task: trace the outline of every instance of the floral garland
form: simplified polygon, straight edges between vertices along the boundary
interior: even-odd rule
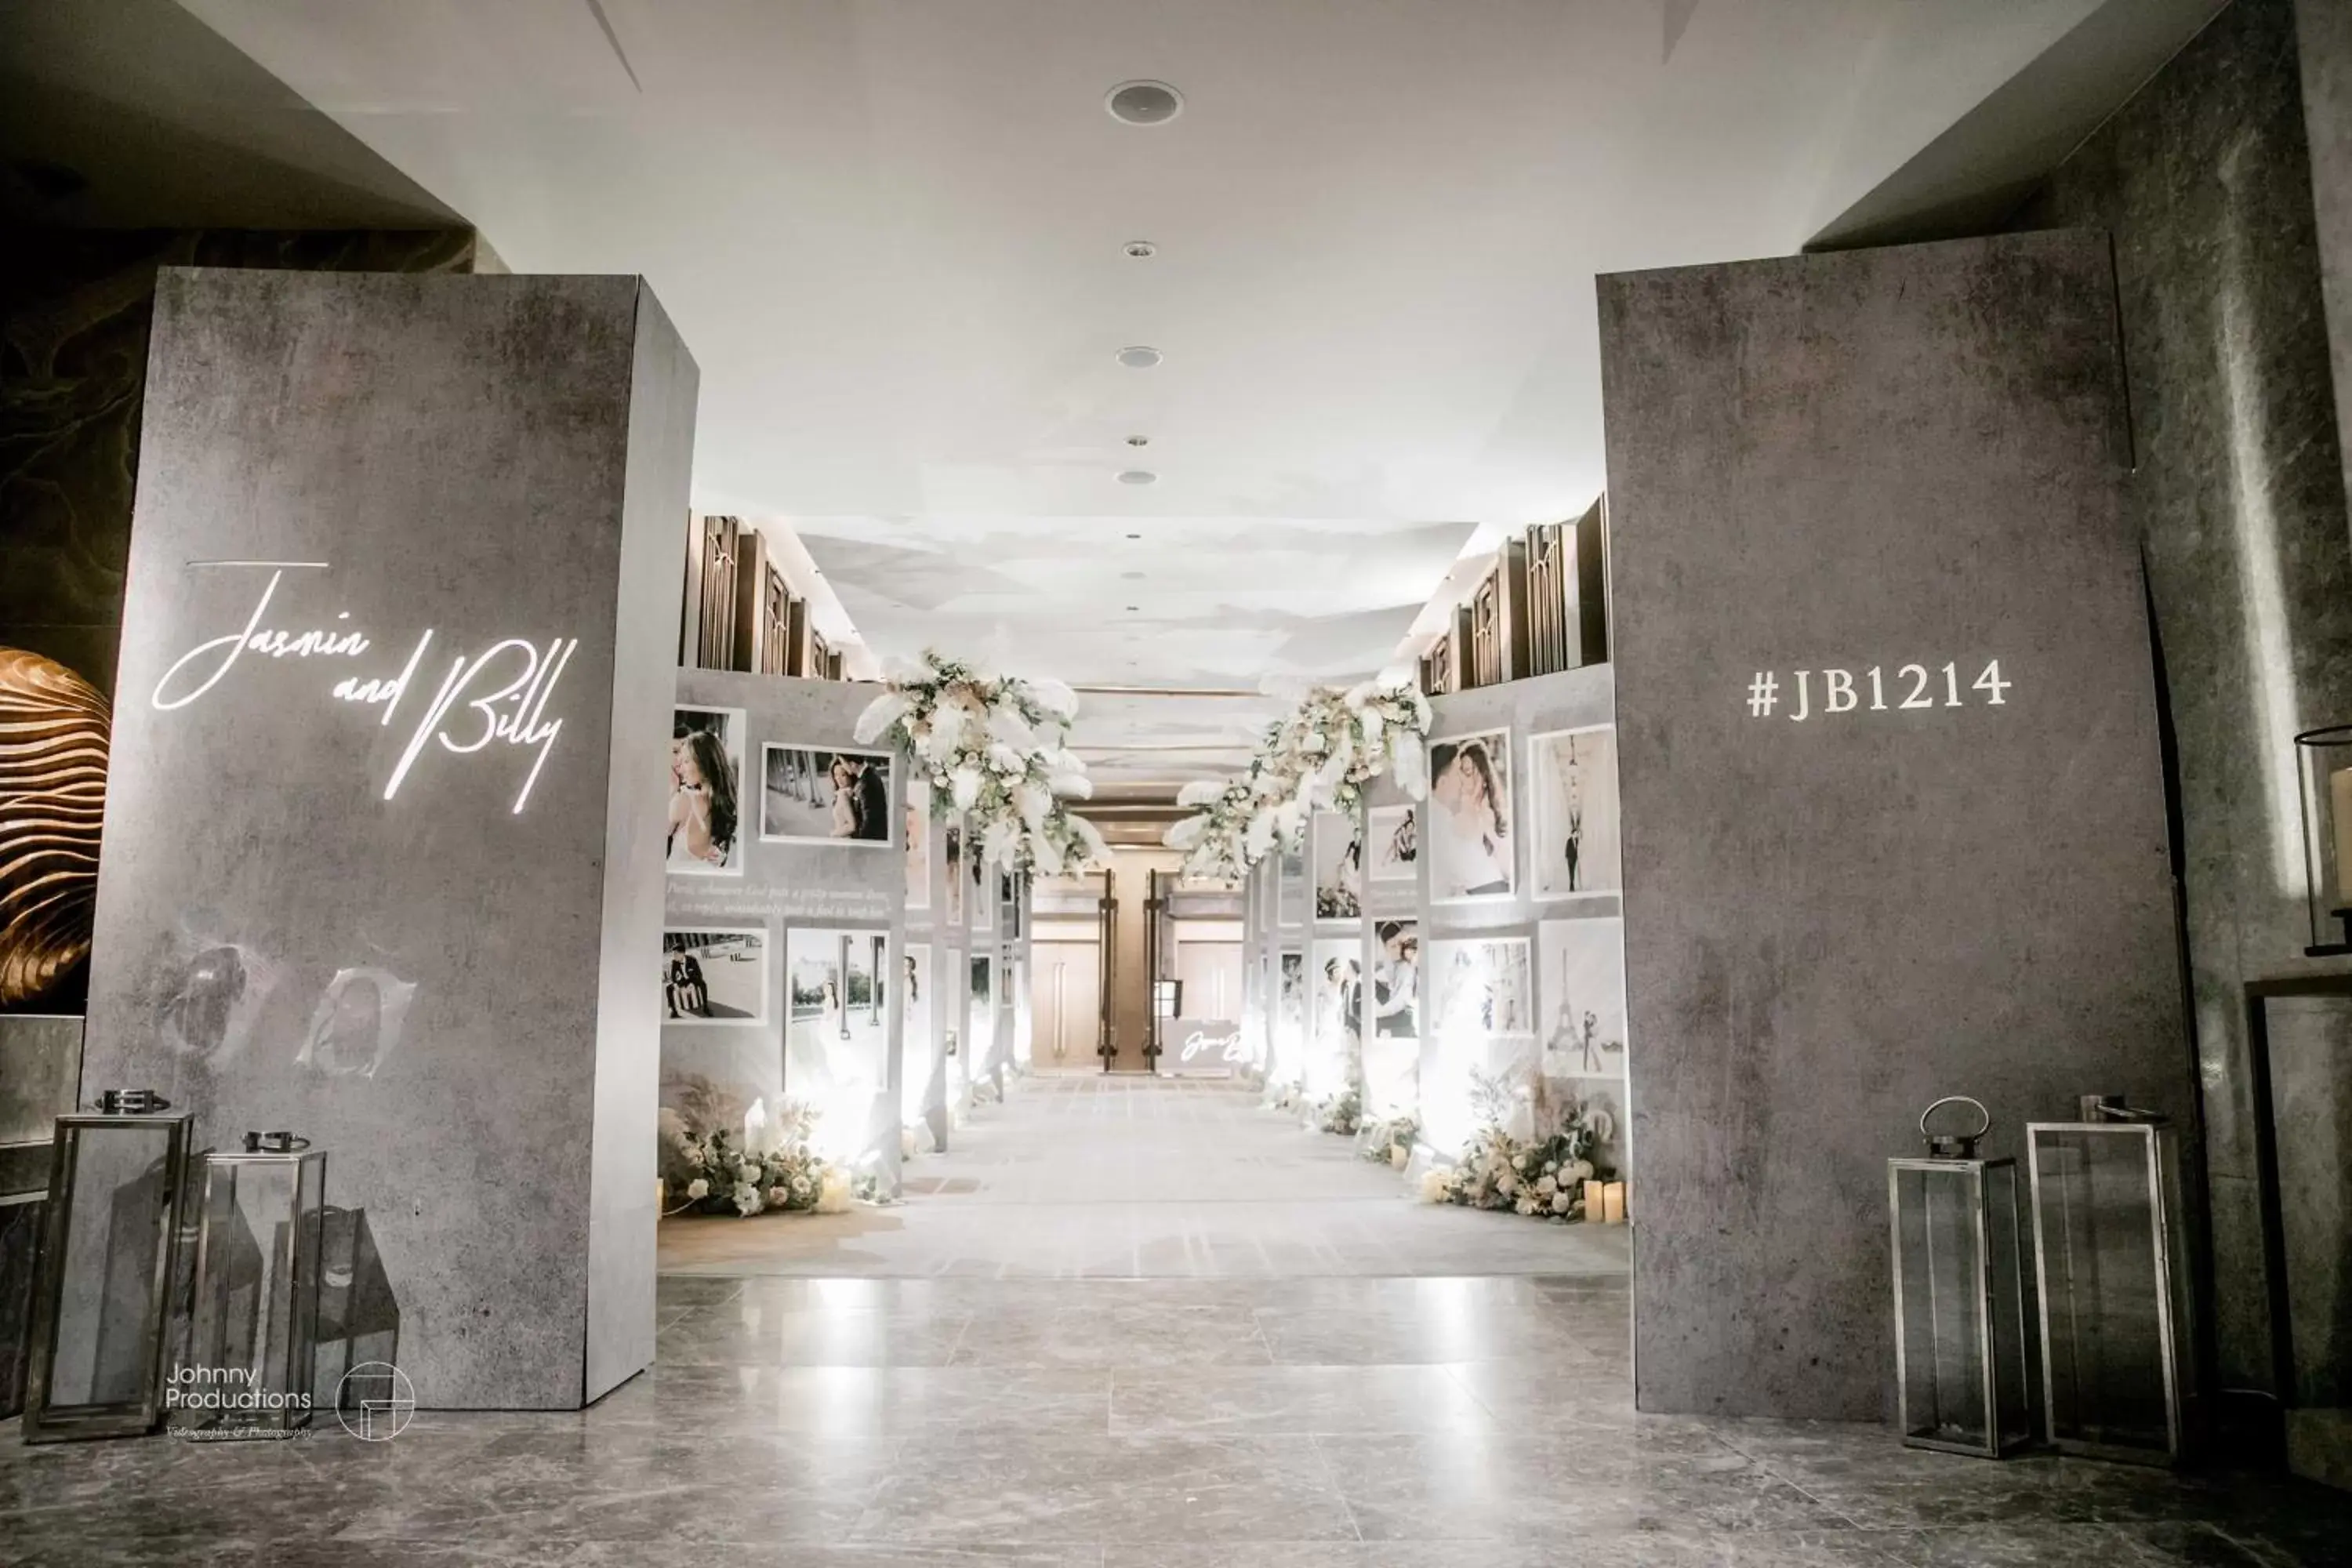
[[[750,1150],[723,1129],[698,1137],[670,1110],[662,1113],[663,1173],[669,1191],[684,1201],[678,1209],[750,1217],[765,1210],[844,1212],[849,1207],[852,1190],[849,1173],[819,1157],[805,1142],[809,1113],[787,1107],[780,1142],[771,1148]]]
[[[854,732],[860,744],[887,741],[904,748],[928,793],[933,816],[964,814],[967,839],[984,863],[1053,875],[1084,869],[1108,856],[1099,833],[1065,804],[1092,795],[1084,764],[1064,743],[1076,708],[1076,694],[1059,681],[1024,681],[926,650],[920,663],[894,674],[886,691],[862,712]]]
[[[1313,689],[1291,714],[1270,728],[1243,773],[1228,782],[1197,781],[1180,793],[1179,804],[1195,814],[1171,826],[1162,842],[1187,854],[1185,872],[1193,876],[1237,881],[1277,847],[1297,847],[1311,811],[1332,810],[1353,815],[1361,807],[1363,788],[1387,772],[1410,799],[1423,799],[1428,784],[1423,742],[1432,721],[1428,700],[1412,683],[1367,681],[1344,690],[1328,687]]]

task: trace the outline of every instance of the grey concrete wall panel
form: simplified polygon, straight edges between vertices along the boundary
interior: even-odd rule
[[[856,720],[878,692],[873,685],[701,669],[676,671],[676,701],[681,705],[742,710],[746,717],[742,803],[744,869],[740,876],[669,875],[666,923],[672,928],[760,928],[767,937],[768,1016],[760,1024],[665,1024],[661,1029],[664,1097],[675,1103],[680,1086],[698,1076],[719,1088],[738,1118],[751,1100],[803,1099],[783,1068],[790,1001],[784,975],[793,928],[887,931],[890,966],[902,963],[907,941],[902,824],[907,771],[904,755],[894,756],[888,786],[893,840],[887,847],[764,841],[761,838],[761,749],[768,743],[871,751],[855,741]],[[896,1196],[900,1179],[898,1097],[903,1083],[903,991],[885,974],[887,1090],[858,1135],[887,1193]],[[655,973],[656,944],[647,950],[648,973]]]
[[[615,637],[594,1107],[594,1167],[591,1199],[589,1324],[586,1398],[593,1400],[653,1363],[656,1286],[647,1262],[656,1247],[659,1037],[642,1021],[658,1016],[660,903],[647,890],[664,874],[670,653],[678,616],[675,595],[654,587],[677,573],[677,518],[689,491],[698,371],[650,289],[640,286],[632,381]]]
[[[200,1142],[223,1146],[249,1128],[296,1128],[329,1152],[329,1201],[363,1212],[398,1309],[397,1361],[432,1407],[573,1407],[650,1347],[648,1205],[628,1194],[652,1135],[652,1101],[628,1102],[657,1022],[654,991],[611,968],[660,900],[659,844],[616,822],[648,787],[619,760],[666,721],[667,691],[620,665],[678,610],[675,571],[639,572],[641,522],[683,510],[694,385],[691,366],[634,278],[413,277],[167,269],[160,278],[142,431],[82,1087],[150,1084],[195,1113]],[[658,748],[626,763],[659,781]],[[204,563],[324,563],[278,569]]]
[[[2334,388],[2352,391],[2352,8],[2338,0],[2292,0],[2304,119]],[[2340,458],[2352,455],[2352,396],[2340,390],[2335,401]],[[2258,0],[2273,8],[2285,5],[2287,0]],[[2352,466],[2343,469],[2347,489],[2352,489]]]
[[[2309,958],[2291,734],[2352,718],[2352,560],[2329,353],[2335,297],[2322,297],[2330,254],[2329,191],[2310,49],[2303,71],[2313,142],[2306,163],[2289,0],[2239,0],[2054,174],[2015,226],[2101,226],[2111,235],[2136,463],[2125,493],[2149,576],[2172,730],[2189,958],[2202,1084],[2217,1372],[2222,1386],[2268,1389],[2271,1352],[2242,987],[2246,980],[2331,967]],[[2319,6],[2303,16],[2306,38],[2336,26],[2344,8]]]
[[[1941,1094],[1977,1094],[1998,1119],[1990,1152],[2014,1153],[2023,1121],[2064,1114],[2081,1092],[2117,1092],[2180,1118],[2191,1113],[2148,638],[2137,545],[2122,511],[2123,431],[2109,263],[2103,236],[2064,232],[1610,277],[1599,288],[1614,559],[1635,1178],[1636,1399],[1642,1409],[1866,1420],[1889,1411],[1893,1366],[1884,1160],[1914,1149],[1918,1111]],[[1836,667],[1864,684],[1849,711],[1824,713],[1822,671]],[[1771,713],[1751,715],[1751,681],[1768,672],[1778,681]],[[1927,671],[1930,705],[1906,710],[1912,663]],[[1997,658],[2003,702],[1974,683]],[[1883,710],[1866,685],[1870,668],[1884,669]],[[1812,700],[1797,722],[1798,670]]]

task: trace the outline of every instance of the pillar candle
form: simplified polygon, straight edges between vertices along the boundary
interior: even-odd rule
[[[1588,1180],[1583,1184],[1584,1202],[1584,1218],[1591,1224],[1604,1223],[1605,1198],[1604,1194],[1605,1184],[1599,1180]]]
[[[2333,832],[2333,855],[2337,907],[2352,907],[2352,767],[2332,772],[2329,778],[2330,798],[2330,820]]]
[[[1620,1181],[1608,1183],[1604,1189],[1603,1198],[1606,1221],[1611,1224],[1622,1224],[1625,1219],[1625,1183]]]

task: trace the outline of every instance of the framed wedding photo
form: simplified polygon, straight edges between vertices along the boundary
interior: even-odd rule
[[[1530,742],[1530,786],[1533,795],[1528,869],[1532,896],[1539,900],[1589,899],[1622,892],[1620,821],[1614,725],[1601,725],[1532,736]]]
[[[888,752],[814,748],[772,742],[763,745],[761,837],[763,842],[845,845],[865,847],[887,847],[898,841],[890,816],[889,774],[894,757]]]
[[[1430,792],[1420,816],[1421,848],[1429,864],[1429,898],[1433,904],[1510,898],[1517,891],[1510,731],[1496,729],[1429,742]]]
[[[674,713],[667,818],[667,869],[672,875],[742,876],[746,841],[751,830],[744,810],[743,773],[747,721],[744,710],[677,705]]]

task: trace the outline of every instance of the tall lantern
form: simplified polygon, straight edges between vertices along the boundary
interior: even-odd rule
[[[179,1378],[195,1395],[182,1417],[186,1424],[247,1429],[258,1435],[289,1434],[310,1422],[321,1276],[324,1153],[289,1131],[248,1132],[242,1152],[209,1153],[205,1160],[189,1343]]]
[[[2011,1159],[1981,1160],[1976,1152],[1991,1121],[1984,1105],[1969,1097],[1951,1095],[1930,1105],[1918,1120],[1927,1155],[1889,1160],[1889,1188],[1900,1427],[1907,1446],[1999,1458],[2033,1439],[2035,1386],[2027,1325],[2016,1163]],[[1980,1124],[1969,1133],[1931,1133],[1929,1120],[1945,1106],[1974,1106]]]
[[[2028,1124],[2034,1240],[2051,1441],[2063,1452],[2154,1464],[2176,1463],[2183,1452],[2185,1404],[2193,1390],[2187,1285],[2173,1237],[2180,1205],[2176,1136],[2159,1114],[2127,1108],[2117,1097],[2087,1096],[2078,1122]]]
[[[57,1118],[48,1194],[31,1313],[23,1436],[27,1442],[144,1434],[162,1420],[170,1322],[169,1298],[177,1268],[191,1115],[167,1113],[170,1102],[151,1090],[106,1090],[98,1113]]]

